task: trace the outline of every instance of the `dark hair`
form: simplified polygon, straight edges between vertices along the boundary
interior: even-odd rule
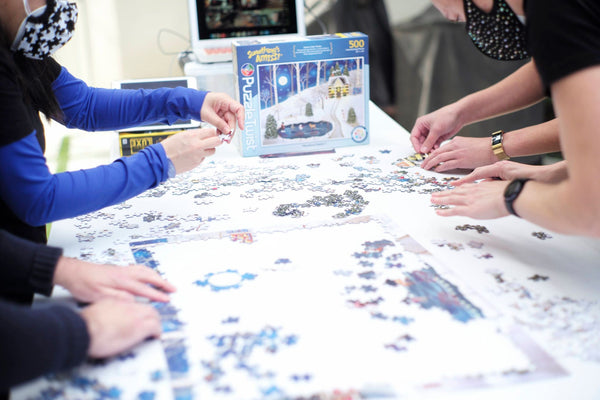
[[[0,24],[0,52],[4,53],[2,57],[8,64],[7,66],[14,75],[19,85],[23,90],[24,96],[24,101],[30,104],[37,110],[43,112],[48,119],[52,118],[61,119],[63,115],[52,88],[52,83],[54,79],[50,65],[54,61],[50,58],[42,60],[29,59],[22,55],[15,54],[10,50],[11,42],[3,27]]]

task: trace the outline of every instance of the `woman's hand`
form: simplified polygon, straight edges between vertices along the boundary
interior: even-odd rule
[[[161,143],[165,150],[167,156],[173,163],[177,174],[188,171],[200,165],[205,158],[212,155],[216,152],[216,147],[220,146],[222,142],[214,128],[201,128],[182,131],[165,139]]]
[[[93,302],[106,298],[110,298],[128,301],[133,301],[137,295],[154,301],[169,302],[169,297],[166,293],[175,292],[175,287],[160,277],[158,273],[147,267],[141,265],[121,266],[95,264],[72,258],[60,257],[55,270],[54,283],[64,287],[78,300],[86,302]]]
[[[446,205],[452,207],[445,209],[437,209],[436,213],[441,216],[465,216],[477,219],[491,219],[503,217],[509,215],[509,213],[505,206],[503,193],[509,182],[501,181],[489,181],[476,184],[466,184],[454,189],[441,192],[433,193],[431,197],[431,203],[438,205]]]
[[[490,138],[477,138],[457,136],[430,153],[428,157],[422,162],[421,167],[425,169],[432,169],[437,172],[442,172],[457,169],[471,169],[495,163],[499,160],[492,151]]]
[[[551,165],[537,166],[530,165],[509,161],[500,161],[493,164],[475,169],[473,172],[452,183],[455,187],[466,183],[470,183],[479,180],[499,179],[508,181],[519,178],[527,178],[541,182],[548,183],[557,183],[567,178],[568,174],[566,161],[562,161]]]
[[[240,128],[244,130],[244,109],[242,105],[226,94],[222,93],[213,93],[211,92],[206,95],[200,114],[201,120],[214,126],[221,134],[233,134],[236,128],[236,121]]]
[[[133,302],[125,302],[105,299],[87,307],[81,311],[81,316],[85,321],[90,339],[88,355],[97,358],[101,358],[113,356],[131,348],[149,337],[159,337],[162,331],[159,314],[152,306]]]
[[[410,139],[415,151],[425,154],[440,147],[441,143],[454,135],[464,126],[460,121],[459,114],[455,109],[453,103],[426,115],[422,116],[417,119],[411,132]]]

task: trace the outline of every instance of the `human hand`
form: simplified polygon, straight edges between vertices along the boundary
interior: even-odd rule
[[[459,114],[454,108],[452,104],[420,117],[416,121],[410,136],[410,140],[414,148],[417,152],[425,154],[439,147],[441,143],[456,134],[463,126],[459,119]]]
[[[567,178],[566,160],[550,165],[538,166],[530,165],[509,161],[500,161],[490,165],[481,167],[476,169],[471,173],[453,182],[452,185],[457,186],[467,183],[473,182],[477,180],[488,180],[498,178],[502,180],[510,181],[519,178],[527,178],[541,182],[550,183],[557,183]]]
[[[453,206],[445,209],[437,209],[436,213],[441,216],[465,216],[477,219],[492,219],[510,215],[505,205],[503,193],[509,182],[501,181],[489,181],[476,184],[466,184],[454,189],[441,192],[432,193],[431,202],[437,205]]]
[[[206,95],[200,114],[201,120],[214,126],[220,133],[227,134],[235,131],[236,125],[236,121],[240,128],[244,130],[244,109],[242,105],[226,94],[222,93],[213,93],[211,92]]]
[[[200,129],[193,129],[180,132],[167,138],[161,142],[167,156],[173,163],[177,174],[188,171],[198,166],[205,158],[214,154],[217,146],[221,146],[222,142],[214,128],[204,128]]]
[[[153,301],[168,302],[170,297],[164,292],[175,292],[175,287],[161,278],[159,274],[147,267],[140,265],[134,265],[125,267],[110,265],[95,264],[72,258],[60,257],[55,270],[54,283],[64,287],[76,298],[81,301],[92,302],[106,298],[110,298],[133,302],[136,296],[144,297]]]
[[[85,308],[81,312],[81,316],[86,323],[90,339],[90,344],[88,350],[88,355],[97,358],[110,357],[129,349],[149,337],[159,338],[162,330],[159,314],[152,306],[133,302],[125,302],[109,299],[100,301]]]
[[[421,163],[421,167],[425,169],[432,169],[437,172],[442,172],[457,169],[472,169],[497,162],[498,159],[493,152],[491,146],[491,140],[488,138],[477,138],[456,136],[449,141],[430,153],[428,157]]]

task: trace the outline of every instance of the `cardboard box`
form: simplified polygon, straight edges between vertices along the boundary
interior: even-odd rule
[[[147,146],[158,143],[170,136],[182,131],[178,130],[176,131],[164,131],[147,133],[149,132],[130,133],[126,132],[119,132],[119,148],[121,156],[129,156],[138,152]]]
[[[368,114],[369,82],[368,37],[360,32],[321,35],[274,41],[268,38],[253,40],[239,40],[232,43],[234,80],[236,85],[236,97],[245,107],[245,129],[234,136],[242,156],[270,155],[292,153],[321,152],[344,146],[362,145],[369,142],[369,118]]]

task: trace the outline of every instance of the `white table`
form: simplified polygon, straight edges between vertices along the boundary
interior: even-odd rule
[[[305,201],[312,195],[324,195],[325,191],[342,193],[344,188],[355,189],[368,203],[358,215],[383,215],[412,236],[442,265],[449,268],[456,280],[476,289],[498,313],[511,320],[538,346],[543,356],[555,361],[563,373],[544,379],[516,379],[517,383],[504,379],[495,384],[490,382],[463,390],[436,390],[406,394],[404,398],[439,398],[450,399],[562,398],[600,399],[600,278],[600,241],[556,234],[514,217],[490,221],[476,221],[460,217],[444,218],[436,216],[426,193],[419,193],[443,182],[446,176],[410,167],[397,166],[399,160],[414,153],[408,141],[408,133],[372,103],[370,109],[371,143],[367,146],[340,148],[335,153],[272,159],[241,158],[233,146],[222,146],[211,160],[206,160],[197,175],[191,174],[125,203],[86,216],[54,223],[49,243],[65,248],[65,255],[96,261],[126,265],[135,261],[129,243],[163,237],[206,235],[243,228],[256,229],[296,223],[303,220],[272,215],[277,205]],[[147,358],[139,364],[159,363],[156,368],[163,378],[154,380],[127,370],[127,360],[114,361],[100,366],[82,368],[77,374],[103,377],[107,370],[131,383],[144,378],[152,388],[154,398],[171,398],[172,393],[159,343],[155,341],[136,350],[137,358]],[[14,392],[14,398],[26,398],[50,384],[43,379],[23,386]],[[332,209],[303,208],[314,218],[331,218]],[[417,185],[413,187],[396,179],[405,170],[408,178]],[[69,378],[52,382],[54,388],[68,385]],[[68,295],[58,290],[52,301],[64,300]],[[133,394],[122,388],[121,395],[125,398]],[[425,183],[429,177],[435,184]]]

